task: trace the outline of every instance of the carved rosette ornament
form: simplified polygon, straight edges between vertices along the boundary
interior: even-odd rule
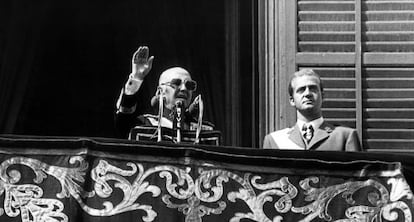
[[[129,162],[122,166],[117,166],[108,159],[101,159],[91,170],[85,159],[79,156],[74,156],[69,159],[69,167],[53,166],[32,158],[20,157],[11,157],[0,164],[0,195],[4,197],[4,203],[0,211],[0,216],[16,217],[20,216],[22,222],[69,222],[69,216],[64,213],[64,202],[72,197],[86,214],[99,217],[106,217],[132,211],[144,211],[144,216],[136,221],[155,221],[160,212],[149,204],[140,203],[140,196],[150,194],[154,200],[163,203],[167,208],[180,212],[187,222],[201,222],[208,219],[209,215],[220,215],[237,203],[243,205],[246,212],[234,212],[227,221],[234,222],[245,220],[264,222],[286,221],[287,214],[294,214],[302,221],[370,222],[391,221],[412,222],[413,195],[408,184],[402,176],[388,178],[385,185],[374,179],[351,181],[323,186],[321,178],[314,176],[303,177],[295,187],[288,176],[282,176],[275,180],[265,176],[219,169],[212,167],[197,167],[165,165],[154,165],[145,169],[142,163]],[[54,197],[44,197],[46,186],[42,186],[48,176],[60,190]],[[342,218],[333,219],[331,211],[336,209],[330,205],[341,200],[347,205]],[[34,174],[33,183],[22,184],[23,171],[30,171]],[[89,205],[88,198],[102,199],[100,207]],[[110,202],[116,191],[122,193],[120,201]],[[85,191],[85,179],[89,179],[89,191]],[[366,189],[365,199],[358,195]],[[88,171],[91,178],[85,178]],[[159,182],[154,185],[154,177]]]

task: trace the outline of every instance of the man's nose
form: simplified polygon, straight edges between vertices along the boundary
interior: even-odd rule
[[[181,91],[188,90],[186,87],[184,82],[180,84],[179,89]]]
[[[310,91],[309,87],[306,87],[304,93],[305,96],[307,96],[311,95],[311,91]]]

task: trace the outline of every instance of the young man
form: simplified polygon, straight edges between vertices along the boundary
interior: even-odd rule
[[[162,73],[159,78],[159,84],[157,90],[157,95],[154,96],[151,103],[158,108],[160,94],[163,99],[163,117],[159,120],[158,115],[146,114],[140,114],[135,111],[140,98],[138,92],[145,78],[152,68],[153,56],[149,57],[149,49],[145,46],[141,46],[134,54],[132,60],[132,71],[121,93],[116,106],[117,110],[115,114],[115,124],[118,131],[123,137],[127,137],[132,129],[137,126],[151,126],[156,127],[160,125],[164,128],[173,129],[174,122],[178,105],[182,111],[180,126],[183,130],[193,130],[197,125],[197,118],[187,110],[191,104],[195,106],[199,103],[198,97],[191,103],[194,91],[196,90],[197,84],[191,77],[190,73],[183,68],[179,67],[169,68]],[[212,124],[204,121],[202,127],[203,130],[213,130]]]
[[[265,136],[263,146],[263,148],[278,149],[318,150],[339,151],[362,151],[361,146],[355,129],[341,126],[334,126],[324,121],[321,109],[323,97],[323,89],[319,75],[310,69],[304,69],[294,73],[290,80],[288,89],[290,98],[289,98],[291,106],[295,107],[297,116],[297,123],[291,128],[287,128],[273,132]]]

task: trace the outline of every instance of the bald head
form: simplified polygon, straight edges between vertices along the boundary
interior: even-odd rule
[[[162,73],[159,78],[159,85],[163,84],[164,83],[170,82],[171,80],[176,78],[181,79],[183,78],[188,79],[188,78],[191,79],[191,76],[188,71],[183,68],[179,67],[174,67],[168,69],[163,72]]]

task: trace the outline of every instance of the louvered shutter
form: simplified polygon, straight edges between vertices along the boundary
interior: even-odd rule
[[[335,1],[317,1],[303,0],[298,2],[298,29],[297,64],[299,69],[304,68],[311,68],[321,75],[324,89],[324,94],[323,115],[326,121],[336,124],[346,125],[351,127],[356,128],[356,86],[354,58],[355,46],[355,2],[347,0]]]
[[[405,150],[414,148],[414,1],[386,1],[382,0],[370,1],[353,1],[349,0],[325,1],[299,0],[297,4],[297,47],[295,61],[298,68],[312,68],[321,75],[325,90],[323,113],[326,120],[332,123],[345,125],[357,128],[362,137],[364,148],[368,150]]]
[[[362,1],[362,39],[364,54],[366,58],[363,69],[363,82],[364,138],[364,144],[371,149],[379,149],[383,150],[396,149],[414,149],[414,55],[414,1],[377,1]]]

